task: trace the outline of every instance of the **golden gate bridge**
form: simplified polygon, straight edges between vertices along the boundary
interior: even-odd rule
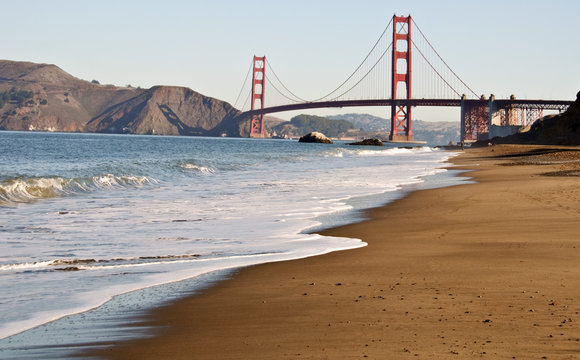
[[[368,106],[387,106],[391,108],[391,127],[389,140],[396,142],[414,142],[412,128],[412,107],[424,106],[461,107],[461,140],[469,141],[489,138],[492,127],[524,126],[532,123],[542,116],[544,110],[564,111],[573,102],[564,100],[548,100],[516,99],[513,95],[508,99],[497,99],[492,94],[487,100],[484,95],[479,96],[447,63],[436,50],[412,18],[394,15],[371,49],[354,71],[338,86],[324,95],[314,99],[306,99],[297,95],[282,82],[265,56],[254,56],[242,87],[233,107],[241,106],[242,112],[241,116],[249,120],[251,137],[264,137],[264,114],[305,109]],[[251,90],[244,102],[240,102],[249,84]],[[268,101],[266,106],[266,89],[268,89]]]

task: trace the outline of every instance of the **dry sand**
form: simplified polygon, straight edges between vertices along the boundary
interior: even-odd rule
[[[157,337],[107,346],[95,354],[115,359],[435,359],[580,359],[580,148],[565,148],[561,151],[548,147],[502,145],[466,151],[451,162],[477,171],[469,173],[478,183],[416,192],[387,206],[370,211],[371,220],[326,231],[323,234],[361,238],[368,243],[368,247],[300,260],[256,266],[240,270],[233,278],[194,296],[156,310],[147,322],[159,327]]]

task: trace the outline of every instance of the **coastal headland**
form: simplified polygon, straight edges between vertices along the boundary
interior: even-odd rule
[[[90,354],[112,359],[343,359],[348,358],[419,359],[574,359],[580,356],[580,208],[580,148],[573,146],[496,145],[471,149],[452,159],[452,166],[466,170],[464,175],[476,181],[457,186],[414,192],[400,200],[368,212],[369,220],[325,231],[323,235],[355,237],[368,243],[367,247],[299,260],[261,265],[239,270],[232,278],[195,296],[183,299],[153,311],[142,323],[154,326],[155,337],[104,345]]]

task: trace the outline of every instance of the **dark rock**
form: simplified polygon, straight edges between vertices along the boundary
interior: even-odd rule
[[[323,134],[319,132],[312,132],[308,134],[301,137],[300,136],[299,142],[316,143],[321,143],[332,144],[333,142],[327,137]]]
[[[364,139],[364,140],[352,143],[347,144],[349,145],[353,145],[372,146],[384,146],[384,143],[379,139],[374,138],[370,138],[368,139]]]

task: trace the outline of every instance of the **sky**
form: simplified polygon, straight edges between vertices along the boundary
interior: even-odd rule
[[[265,0],[214,0],[210,1],[148,0],[114,0],[84,1],[80,0],[22,1],[0,0],[2,10],[0,59],[54,64],[78,78],[121,86],[130,85],[146,88],[156,85],[186,86],[198,92],[233,104],[238,96],[253,56],[265,55],[287,87],[303,98],[315,98],[335,88],[355,69],[373,45],[394,14],[405,16],[410,14],[442,57],[465,82],[479,94],[524,98],[573,100],[580,89],[580,20],[580,2],[571,0],[531,1],[492,0],[480,1],[299,0],[289,1]],[[427,120],[459,120],[459,109],[417,108],[413,118]],[[306,109],[309,114],[326,115],[357,112],[389,117],[389,108]],[[273,115],[287,120],[297,113],[279,113]]]

